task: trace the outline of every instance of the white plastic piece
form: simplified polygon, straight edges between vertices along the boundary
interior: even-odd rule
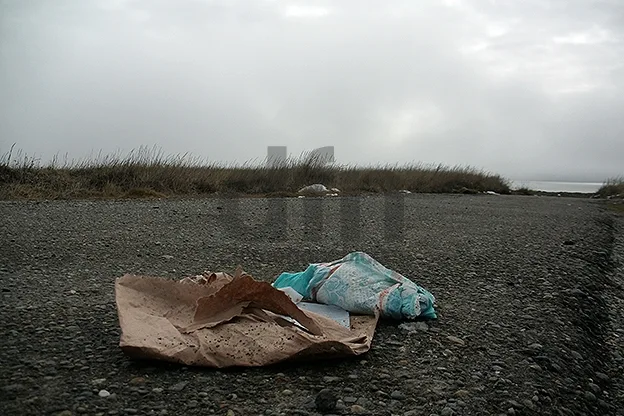
[[[291,287],[287,287],[283,288],[280,288],[281,291],[285,292],[294,303],[299,303],[303,298],[303,296],[294,289]]]
[[[311,184],[313,185],[309,185],[302,188],[297,192],[301,193],[320,194],[325,194],[329,192],[328,188],[325,185],[321,184]]]

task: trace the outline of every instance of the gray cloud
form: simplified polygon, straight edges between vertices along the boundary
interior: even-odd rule
[[[619,114],[624,107],[623,88],[624,54],[624,5],[617,1],[596,0],[512,1],[330,1],[112,0],[5,1],[0,1],[0,152],[15,142],[28,153],[47,159],[58,153],[81,157],[98,150],[106,152],[156,145],[171,153],[189,152],[209,160],[240,161],[264,157],[266,145],[287,145],[294,154],[323,145],[335,145],[338,162],[365,164],[420,162],[472,165],[517,178],[561,178],[599,180],[622,173],[624,125]]]

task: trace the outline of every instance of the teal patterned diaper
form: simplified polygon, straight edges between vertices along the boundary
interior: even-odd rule
[[[385,267],[364,252],[353,252],[341,259],[330,263],[322,263],[310,264],[305,271],[296,273],[282,273],[272,285],[278,289],[291,287],[298,292],[307,300],[337,306],[353,313],[364,314],[373,314],[376,308],[382,316],[396,319],[436,318],[434,307],[435,298],[431,293],[400,274]]]

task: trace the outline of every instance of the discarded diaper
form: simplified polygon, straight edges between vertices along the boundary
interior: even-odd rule
[[[396,319],[437,318],[434,308],[435,298],[431,293],[400,274],[385,267],[367,254],[362,252],[353,252],[334,262],[310,264],[305,271],[293,273],[283,272],[272,285],[278,289],[291,288],[300,294],[306,300],[336,306],[353,313],[374,315],[378,311],[382,317],[390,317]]]

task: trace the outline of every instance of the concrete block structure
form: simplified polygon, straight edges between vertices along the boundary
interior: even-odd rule
[[[313,150],[309,152],[308,157],[322,164],[332,163],[335,162],[334,153],[334,146],[324,146],[326,147],[321,147]]]
[[[325,146],[303,153],[303,159],[308,160],[312,160],[316,163],[322,164],[326,164],[335,162],[334,151],[334,146]],[[266,162],[267,166],[272,167],[283,165],[287,160],[287,146],[267,146],[267,157]]]
[[[267,146],[267,165],[273,167],[277,166],[282,165],[286,163],[287,155],[287,146]]]

